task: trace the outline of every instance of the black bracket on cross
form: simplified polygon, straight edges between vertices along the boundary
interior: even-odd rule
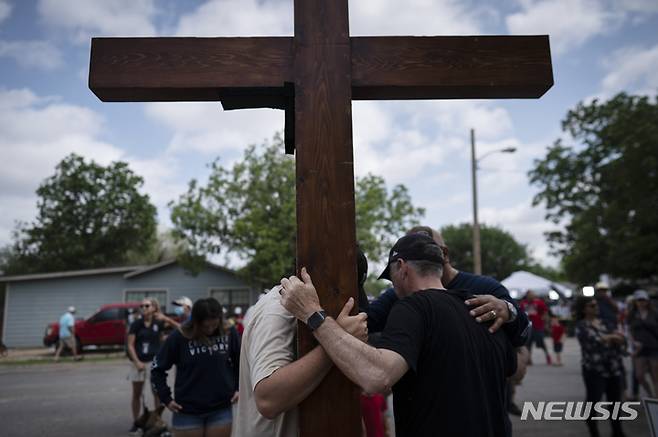
[[[295,130],[294,83],[286,82],[283,87],[272,88],[266,87],[257,88],[219,90],[219,99],[223,109],[228,110],[263,108],[279,109],[285,111],[284,130],[284,139],[285,153],[290,155],[294,154],[295,148],[294,134]]]

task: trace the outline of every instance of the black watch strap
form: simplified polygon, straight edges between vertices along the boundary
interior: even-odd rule
[[[322,310],[320,311],[314,312],[308,319],[306,322],[307,325],[311,331],[314,331],[319,328],[326,318],[326,312]]]

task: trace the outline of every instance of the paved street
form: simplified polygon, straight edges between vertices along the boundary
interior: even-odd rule
[[[127,362],[123,360],[73,363],[69,361],[58,364],[44,364],[21,366],[0,366],[0,421],[2,429],[0,433],[4,437],[45,435],[52,436],[90,435],[99,436],[119,436],[126,435],[131,423],[129,402],[131,394],[130,384],[127,380]]]
[[[130,423],[130,385],[126,379],[127,363],[123,360],[73,363],[69,361],[58,364],[47,363],[20,366],[14,365],[0,365],[0,434],[4,437],[45,435],[52,436],[63,436],[91,434],[97,437],[125,435]],[[584,389],[579,370],[579,350],[576,341],[568,339],[564,356],[566,365],[562,368],[545,366],[541,352],[535,351],[534,356],[535,365],[530,368],[527,378],[517,392],[517,403],[522,406],[523,401],[576,401],[584,399]],[[573,422],[521,421],[514,417],[514,436],[540,437],[547,436],[571,437],[587,435],[584,422]],[[643,409],[637,421],[624,423],[626,434],[630,437],[648,436]],[[601,436],[611,434],[607,423],[600,423]],[[170,419],[167,411],[165,418]]]
[[[518,406],[522,407],[524,401],[583,401],[585,397],[585,389],[580,370],[580,349],[576,339],[568,338],[566,342],[563,357],[564,367],[546,366],[542,350],[533,350],[533,360],[535,364],[528,369],[528,373],[522,385],[517,389],[516,402]],[[513,417],[514,436],[534,437],[553,436],[565,437],[588,436],[587,429],[584,422],[574,421],[536,421],[532,420],[522,421],[517,417]],[[643,406],[640,406],[640,415],[636,420],[623,422],[624,430],[628,437],[640,437],[649,436],[648,429]],[[599,422],[599,431],[602,436],[611,435],[611,430],[609,424],[605,422]],[[552,342],[548,340],[547,345],[552,353]],[[631,365],[627,362],[627,370]]]

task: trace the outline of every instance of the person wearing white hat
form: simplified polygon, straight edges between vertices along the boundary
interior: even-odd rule
[[[73,306],[69,306],[66,313],[61,316],[59,323],[59,339],[58,344],[54,358],[55,363],[59,361],[60,354],[65,346],[69,348],[72,352],[76,361],[80,360],[81,358],[78,354],[75,333],[75,319],[74,315],[77,309]]]
[[[633,304],[628,316],[628,322],[635,350],[634,359],[633,358],[637,378],[640,383],[644,383],[647,373],[650,375],[653,386],[653,393],[648,394],[653,397],[658,386],[658,314],[646,291],[641,289],[635,291],[633,295]]]
[[[174,311],[177,316],[182,317],[182,321],[186,321],[190,320],[193,303],[191,299],[185,296],[182,296],[171,302],[174,306]]]

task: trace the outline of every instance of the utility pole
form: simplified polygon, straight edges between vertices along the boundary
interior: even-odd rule
[[[472,187],[473,209],[473,261],[474,273],[478,275],[482,274],[481,256],[480,237],[480,231],[478,217],[477,183],[477,168],[478,162],[476,157],[475,144],[475,136],[474,129],[471,129],[471,141],[472,163]]]
[[[499,153],[514,153],[517,149],[514,147],[508,147],[489,151],[479,158],[477,158],[475,146],[475,134],[474,129],[470,129],[471,139],[472,164],[471,166],[472,176],[473,217],[473,269],[475,274],[482,275],[481,249],[480,238],[480,227],[478,219],[478,206],[477,183],[477,177],[478,165],[481,160],[492,154]]]

